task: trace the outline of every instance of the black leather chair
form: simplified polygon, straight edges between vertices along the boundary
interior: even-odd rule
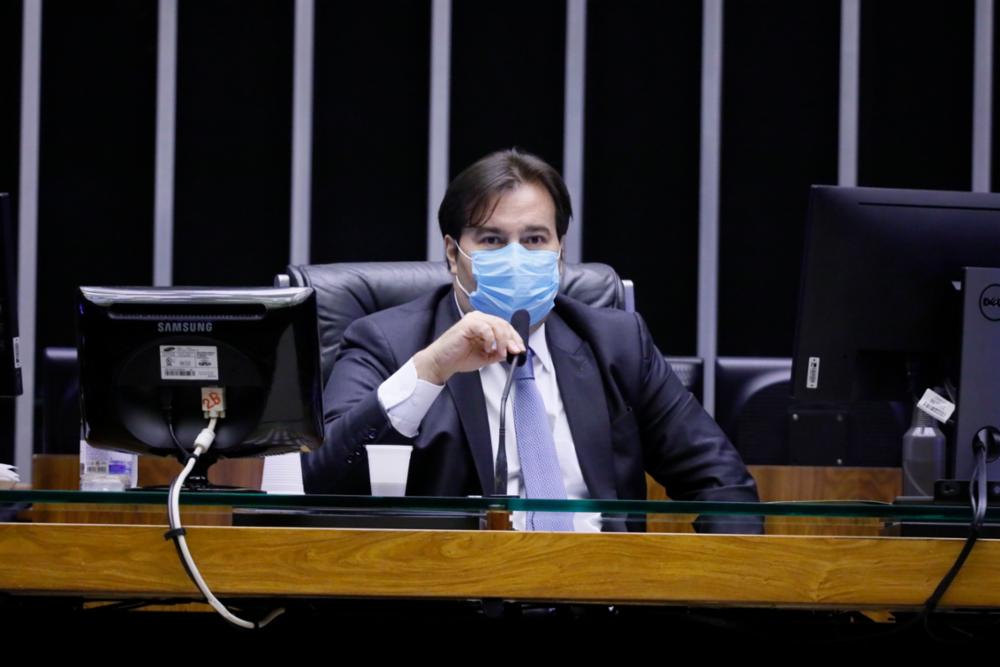
[[[287,273],[276,276],[275,286],[308,286],[314,288],[317,293],[321,364],[324,379],[328,378],[339,350],[343,332],[356,319],[387,308],[409,302],[441,286],[451,283],[452,279],[445,262],[414,261],[410,262],[375,262],[288,266]],[[632,287],[630,281],[623,281],[610,266],[597,263],[565,264],[560,292],[592,306],[633,310]]]
[[[791,358],[720,357],[716,365],[716,420],[736,447],[747,464],[775,465],[846,466],[871,466],[896,467],[900,466],[902,436],[910,422],[910,406],[901,403],[881,400],[863,400],[840,404],[804,404],[791,398]]]
[[[789,442],[791,359],[781,358],[719,357],[716,362],[716,398],[715,419],[748,464],[785,464],[790,461]]]
[[[43,353],[41,378],[42,400],[42,448],[40,454],[78,454],[80,447],[80,408],[79,404],[80,380],[80,371],[76,348],[46,347]]]

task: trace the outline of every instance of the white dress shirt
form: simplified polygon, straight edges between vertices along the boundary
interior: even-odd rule
[[[544,323],[529,335],[528,345],[533,351],[533,367],[536,385],[546,409],[568,498],[573,499],[589,498],[558,386],[555,369],[548,349]],[[406,437],[415,437],[419,432],[420,423],[444,387],[419,379],[412,358],[381,384],[377,391],[379,400],[395,430]],[[486,405],[494,462],[498,451],[500,403],[508,369],[499,362],[480,368],[479,372]],[[514,425],[513,406],[516,386],[512,386],[506,409],[505,447],[507,456],[508,472],[507,493],[514,496],[523,496],[523,486]],[[600,515],[591,513],[574,513],[574,526],[578,532],[600,531]],[[522,512],[514,512],[514,528],[524,529],[524,517]]]

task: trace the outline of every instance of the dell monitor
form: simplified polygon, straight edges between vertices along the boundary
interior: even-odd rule
[[[948,475],[967,480],[972,470],[972,438],[983,427],[1000,424],[1000,376],[992,348],[1000,348],[1000,298],[991,303],[990,285],[1000,279],[1000,194],[813,186],[810,196],[792,375],[792,397],[804,405],[844,404],[865,399],[907,400],[913,404],[931,387],[957,403],[957,415],[944,430],[950,435]],[[991,468],[991,479],[1000,472]]]
[[[194,487],[207,484],[205,469],[218,458],[262,455],[314,449],[322,443],[322,391],[319,365],[315,294],[311,288],[128,288],[80,287],[78,302],[78,337],[83,435],[87,443],[98,447],[186,459],[194,441],[212,415],[219,415],[214,446],[202,457],[189,482]]]

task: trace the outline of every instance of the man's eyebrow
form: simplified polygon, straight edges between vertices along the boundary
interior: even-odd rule
[[[521,231],[528,233],[537,233],[541,232],[548,233],[551,231],[550,228],[544,225],[530,225],[526,227]]]
[[[473,228],[477,236],[480,236],[484,234],[494,234],[503,235],[505,232],[499,228],[490,226],[481,226]],[[550,228],[544,225],[529,225],[519,231],[522,233],[550,233]]]
[[[481,226],[473,228],[477,236],[489,233],[496,234],[503,234],[502,230],[496,227],[484,226]]]

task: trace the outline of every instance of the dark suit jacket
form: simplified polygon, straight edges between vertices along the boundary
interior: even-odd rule
[[[546,322],[547,341],[583,476],[591,497],[602,499],[646,499],[645,471],[662,484],[673,499],[757,501],[756,487],[739,456],[722,431],[682,385],[655,346],[641,316],[616,310],[592,308],[560,295]],[[304,489],[311,493],[369,494],[365,443],[413,444],[407,495],[438,496],[485,495],[493,490],[493,462],[488,420],[478,371],[453,375],[428,412],[415,439],[396,433],[377,400],[377,386],[458,320],[458,312],[449,286],[412,302],[356,320],[345,332],[341,350],[324,393],[326,433],[324,446],[303,458]]]

